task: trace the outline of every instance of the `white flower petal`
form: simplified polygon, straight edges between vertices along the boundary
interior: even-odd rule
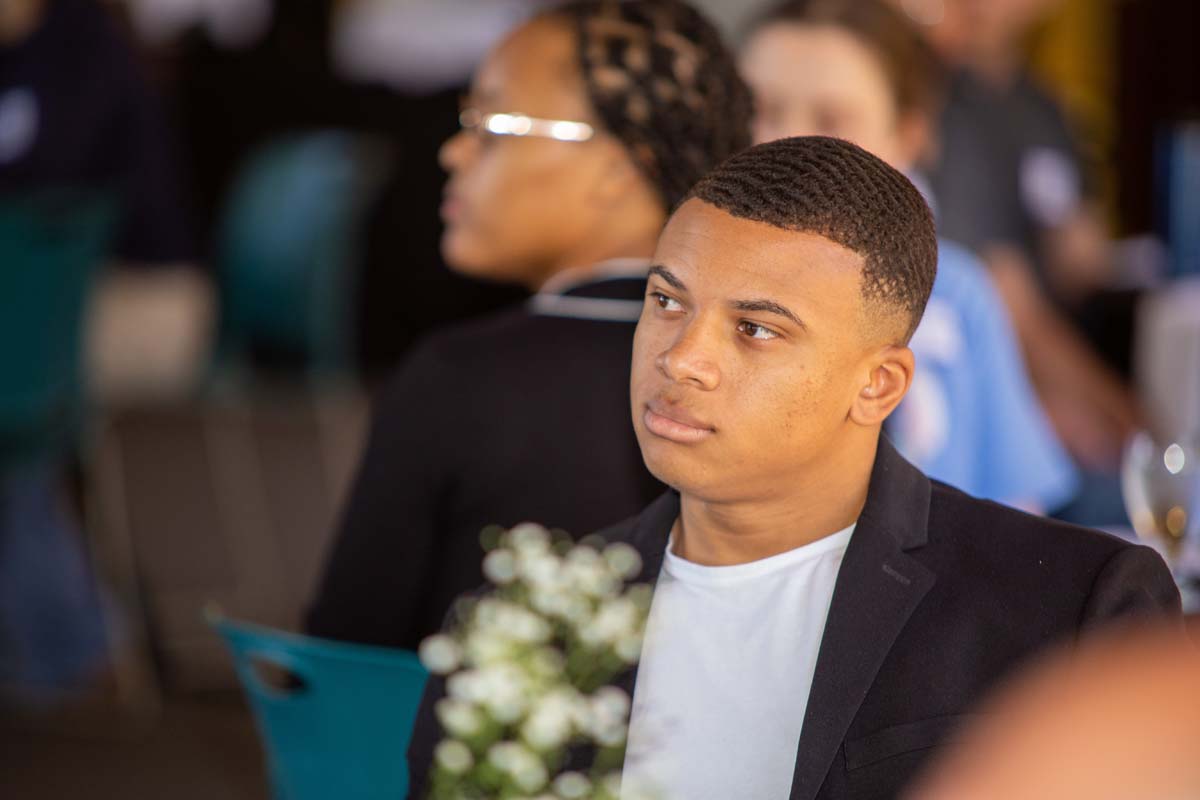
[[[519,742],[503,741],[492,745],[488,752],[488,761],[497,768],[509,774],[523,791],[532,792],[539,790],[545,785],[549,778],[545,765],[537,755]]]
[[[440,675],[446,675],[455,670],[460,666],[463,654],[461,646],[450,636],[443,634],[437,634],[424,639],[420,644],[418,654],[422,663],[430,672]]]
[[[440,767],[453,774],[463,774],[473,766],[474,760],[470,749],[463,743],[456,740],[448,739],[440,742],[435,751],[435,760]]]
[[[592,789],[591,781],[580,772],[570,771],[561,774],[554,780],[553,787],[556,794],[565,800],[577,800],[588,797]]]
[[[548,707],[541,707],[528,716],[521,729],[522,739],[537,751],[557,749],[566,743],[572,732],[572,722],[570,714]]]
[[[532,523],[521,523],[510,530],[508,534],[508,540],[515,549],[521,550],[544,551],[549,549],[551,542],[550,534],[543,526]]]
[[[617,723],[607,722],[604,724],[598,725],[591,731],[592,737],[597,744],[606,747],[615,747],[620,745],[625,741],[627,734],[627,725],[623,723]]]
[[[497,585],[507,585],[515,579],[517,574],[517,561],[511,550],[500,548],[488,553],[483,560],[483,572],[489,581]]]
[[[643,641],[642,636],[637,634],[630,634],[620,637],[614,645],[614,649],[618,657],[626,664],[636,664],[640,658]]]
[[[528,763],[523,763],[511,773],[514,781],[523,791],[534,792],[545,786],[549,778],[548,772],[544,764],[539,760],[535,760]]]
[[[594,709],[610,718],[622,720],[627,719],[631,705],[629,695],[623,690],[614,686],[606,686],[597,690],[591,697],[591,702]]]
[[[640,573],[642,566],[642,559],[637,550],[627,543],[619,542],[608,545],[604,550],[603,555],[610,568],[623,579],[628,580],[632,579]]]
[[[437,716],[444,729],[452,735],[458,737],[468,737],[478,733],[485,721],[482,712],[474,705],[455,698],[444,698],[437,703],[435,710]]]

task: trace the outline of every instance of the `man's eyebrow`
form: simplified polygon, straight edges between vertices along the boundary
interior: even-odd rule
[[[740,300],[731,302],[731,307],[740,311],[752,311],[772,313],[786,318],[803,330],[807,331],[807,327],[800,318],[786,307],[774,301],[763,299],[755,300]]]
[[[656,275],[672,287],[680,291],[686,291],[686,287],[682,280],[665,267],[660,265],[654,265],[649,268],[648,275]]]

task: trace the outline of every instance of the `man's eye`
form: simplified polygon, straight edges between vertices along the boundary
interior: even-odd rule
[[[652,292],[651,297],[660,309],[668,311],[679,311],[683,310],[681,304],[676,300],[660,292]]]
[[[738,324],[737,329],[739,332],[751,338],[762,340],[770,340],[778,337],[778,334],[766,327],[749,321],[743,321]]]

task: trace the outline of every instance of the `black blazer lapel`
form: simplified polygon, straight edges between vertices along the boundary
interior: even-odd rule
[[[660,573],[671,531],[680,513],[680,495],[674,490],[667,490],[653,502],[635,519],[632,530],[627,540],[638,552],[642,559],[643,565],[640,574],[633,580],[653,586],[656,583]]]
[[[897,454],[886,438],[881,437],[865,506],[844,557],[835,586],[798,747],[790,800],[813,800],[824,781],[849,728],[889,650],[918,604],[936,580],[933,573],[903,552],[926,543],[930,490],[929,480]]]
[[[643,511],[633,523],[633,528],[627,541],[636,549],[641,557],[643,566],[634,582],[655,586],[661,570],[669,537],[680,510],[680,496],[675,490],[668,490]],[[632,701],[638,672],[638,663],[632,668],[625,671],[614,681],[614,685],[625,690]]]

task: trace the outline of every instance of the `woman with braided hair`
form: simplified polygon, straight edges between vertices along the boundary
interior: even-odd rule
[[[561,5],[522,24],[489,54],[476,73],[461,119],[463,130],[444,144],[439,158],[450,175],[442,208],[447,227],[441,244],[448,263],[465,274],[526,285],[534,293],[528,305],[437,333],[414,348],[380,399],[366,450],[306,629],[313,635],[409,648],[437,629],[455,596],[481,583],[480,529],[532,520],[580,535],[638,511],[662,490],[643,465],[629,419],[627,391],[634,326],[642,307],[648,261],[667,214],[708,169],[749,144],[751,99],[716,31],[700,14],[677,0],[595,0]]]

